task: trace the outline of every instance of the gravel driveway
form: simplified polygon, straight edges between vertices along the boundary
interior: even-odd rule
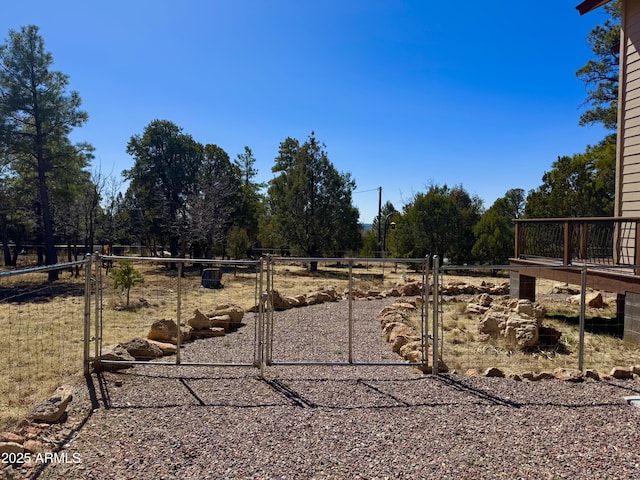
[[[64,447],[69,462],[54,461],[36,471],[36,479],[300,479],[545,478],[631,479],[640,477],[640,410],[624,403],[623,396],[640,395],[640,383],[633,381],[589,381],[577,384],[558,381],[525,382],[454,375],[426,376],[411,368],[394,366],[277,366],[267,367],[264,380],[253,367],[173,367],[144,365],[119,373],[93,374],[89,388],[81,388],[72,403],[70,419],[86,419]],[[335,328],[336,319],[344,318],[349,304],[345,301],[277,313],[274,337],[274,360],[345,358],[344,325]],[[354,302],[356,359],[395,361],[389,345],[381,341],[380,326],[375,317],[386,301]],[[215,351],[215,358],[233,358],[236,348],[243,360],[250,355],[254,327],[250,324],[225,337],[194,342],[184,347],[185,360],[206,359]]]

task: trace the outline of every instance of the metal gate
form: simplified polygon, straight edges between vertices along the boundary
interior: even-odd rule
[[[96,294],[94,332],[95,347],[94,356],[101,365],[168,365],[258,367],[262,361],[261,344],[263,311],[259,299],[263,281],[262,261],[258,260],[237,261],[233,260],[191,259],[152,257],[135,257],[102,255],[95,263]],[[171,349],[174,355],[142,360],[125,361],[110,358],[108,354],[114,345],[125,343],[135,338],[147,338],[151,327],[158,322],[166,322],[157,326],[175,332],[165,343],[175,345]],[[225,279],[230,277],[246,285],[246,295],[253,298],[253,308],[246,308],[241,323],[220,321],[225,334],[218,329],[198,330],[188,328],[190,318],[195,317],[196,311],[207,317],[214,317],[219,305],[235,305],[238,299],[231,298],[223,286]],[[142,271],[146,297],[133,299],[137,302],[133,306],[127,297],[127,305],[121,305],[122,300],[117,281],[119,273],[114,269],[128,264],[132,270]],[[189,341],[195,341],[218,336],[203,352],[201,348],[196,356],[183,346]]]
[[[253,261],[235,261],[99,255],[95,264],[96,294],[94,332],[95,347],[94,356],[100,364],[108,365],[167,365],[256,367],[263,376],[265,367],[283,365],[370,365],[427,367],[430,342],[428,315],[430,303],[435,313],[437,306],[437,287],[434,281],[433,294],[429,286],[429,258],[421,259],[303,258],[269,256]],[[384,341],[379,319],[375,315],[362,316],[359,308],[368,300],[357,300],[358,282],[370,277],[382,284],[387,274],[400,267],[411,270],[418,277],[420,304],[416,329],[421,343],[420,361],[409,363],[393,352],[390,344]],[[227,295],[225,288],[207,288],[202,270],[216,270],[205,279],[224,284],[229,275],[241,276],[247,287],[245,294],[252,291],[253,303],[246,311],[241,330],[209,343],[206,349],[185,349],[186,338],[184,328],[196,309],[207,315],[208,305],[239,302]],[[314,305],[296,308],[279,309],[276,299],[285,277],[282,272],[292,265],[309,265],[314,264],[333,265],[332,270],[348,283],[343,292],[335,292],[340,301],[318,302]],[[175,324],[182,325],[174,338],[175,356],[146,360],[123,361],[104,357],[112,345],[140,337],[145,338],[151,321],[167,320],[175,318]],[[144,271],[148,298],[135,298],[136,305],[119,306],[114,282],[113,267],[127,264]],[[437,354],[437,344],[432,342],[434,359]],[[296,345],[289,342],[295,332]],[[402,300],[391,297],[386,303]],[[306,342],[303,349],[299,342]]]
[[[429,338],[428,331],[429,281],[429,259],[296,258],[266,257],[264,264],[266,286],[265,291],[266,304],[264,310],[264,365],[270,366],[287,365],[322,365],[333,366],[346,365],[395,366],[418,366],[424,369],[428,364]],[[384,281],[385,269],[397,269],[399,265],[412,266],[419,277],[420,293],[419,321],[416,327],[421,344],[421,362],[403,362],[400,356],[392,352],[390,344],[384,341],[379,319],[375,316],[359,314],[360,307],[370,300],[357,300],[358,289],[355,283],[359,276],[371,275],[354,273],[358,269],[364,269],[363,265],[376,267],[377,280]],[[336,266],[343,271],[348,280],[348,285],[338,302],[334,301],[321,302],[313,305],[276,311],[276,299],[279,294],[280,270],[291,264],[303,264],[310,265],[314,262]],[[392,303],[401,299],[388,297],[386,303]]]

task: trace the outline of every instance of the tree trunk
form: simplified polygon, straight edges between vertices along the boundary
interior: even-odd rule
[[[55,265],[57,262],[57,255],[55,243],[53,217],[51,212],[48,188],[46,177],[46,161],[43,154],[41,144],[39,148],[35,148],[38,152],[38,185],[43,226],[45,261],[45,265]],[[54,281],[58,279],[58,270],[50,270],[48,276],[49,281]]]
[[[5,216],[0,217],[0,221],[2,236],[3,252],[4,258],[4,262],[5,266],[16,266],[11,264],[11,253],[10,248],[8,244],[9,237],[7,224]]]

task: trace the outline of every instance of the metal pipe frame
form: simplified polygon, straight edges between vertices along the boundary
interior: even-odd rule
[[[84,301],[84,311],[83,334],[83,374],[85,375],[89,374],[90,368],[90,345],[91,337],[90,339],[91,317],[91,281],[92,255],[88,253],[85,257],[85,278]]]
[[[439,256],[435,255],[433,258],[433,278],[432,301],[433,314],[432,315],[433,320],[432,325],[432,374],[438,374],[438,325],[442,323],[442,319],[440,315],[439,306],[439,285],[440,277]]]

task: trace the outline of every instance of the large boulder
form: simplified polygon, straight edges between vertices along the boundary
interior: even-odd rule
[[[495,307],[488,310],[478,323],[478,332],[489,336],[493,338],[496,338],[504,335],[504,331],[506,327],[506,323],[509,317],[508,310],[500,307]]]
[[[524,350],[537,345],[539,341],[541,324],[546,312],[544,307],[526,300],[519,300],[515,302],[510,302],[491,306],[480,320],[478,324],[478,332],[486,338],[504,338],[507,343]],[[545,341],[553,340],[554,330],[545,330]]]
[[[514,313],[508,316],[505,326],[504,334],[503,335],[507,343],[511,344],[523,349],[535,346],[538,342],[538,322],[536,318],[523,314]]]
[[[539,325],[543,319],[546,314],[546,309],[542,305],[533,303],[529,300],[525,299],[520,299],[517,303],[515,307],[515,312],[521,315],[533,318],[537,320]]]
[[[163,319],[154,322],[151,327],[150,331],[147,336],[148,339],[176,344],[178,335],[178,326],[174,320]]]
[[[161,357],[163,353],[162,349],[158,346],[142,338],[135,338],[127,342],[122,344],[129,354],[137,360],[141,360]]]

